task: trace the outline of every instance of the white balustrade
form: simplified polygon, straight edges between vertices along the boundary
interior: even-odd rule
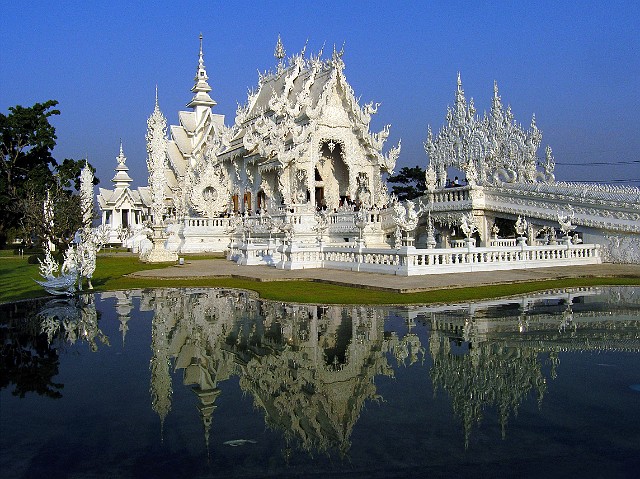
[[[366,248],[360,245],[344,247],[321,245],[284,245],[280,247],[281,257],[278,268],[285,269],[323,268],[373,272],[400,275],[421,275],[481,271],[493,271],[587,264],[597,264],[601,262],[599,245],[577,245],[513,246],[428,249],[419,249],[407,247],[397,249],[385,248]]]
[[[490,239],[490,246],[495,247],[510,247],[517,246],[517,239],[515,238],[494,238]]]

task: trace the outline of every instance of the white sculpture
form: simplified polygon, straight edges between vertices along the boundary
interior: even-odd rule
[[[416,211],[415,203],[410,200],[406,200],[406,207],[396,200],[393,205],[393,220],[396,226],[395,235],[395,245],[396,249],[402,238],[402,231],[405,231],[405,240],[406,245],[413,245],[413,233],[418,225],[419,219],[424,209],[421,207]]]
[[[557,217],[561,232],[562,232],[564,237],[568,237],[570,232],[576,229],[576,225],[571,224],[575,216],[575,213],[571,205],[568,205],[568,209],[571,211],[570,215],[562,214],[558,211]]]
[[[163,222],[163,216],[166,209],[164,199],[164,192],[167,186],[165,172],[165,168],[167,164],[166,157],[166,120],[159,108],[157,88],[156,86],[156,95],[154,111],[148,119],[147,124],[147,132],[146,136],[147,144],[147,166],[149,174],[148,181],[152,196],[152,203],[151,205],[153,225],[161,225]]]
[[[540,181],[551,184],[554,180],[553,171],[555,166],[550,148],[547,149],[543,171],[538,171],[536,153],[541,144],[542,136],[536,125],[535,114],[532,118],[530,128],[526,131],[515,122],[510,107],[504,110],[498,91],[497,83],[494,82],[494,94],[490,113],[481,118],[477,117],[472,98],[467,105],[459,73],[454,107],[447,110],[446,123],[435,138],[430,128],[424,146],[429,159],[429,167],[437,173],[439,186],[444,186],[447,167],[454,167],[464,172],[470,185],[486,185],[517,182],[522,183],[530,183]]]
[[[55,245],[52,240],[51,235],[53,235],[54,227],[54,218],[53,203],[50,196],[50,192],[47,188],[47,192],[45,200],[44,199],[43,209],[46,237],[44,242],[46,242],[46,247],[47,251],[55,251]]]
[[[59,264],[53,258],[49,249],[45,247],[45,258],[44,262],[40,262],[40,273],[44,281],[35,281],[42,286],[47,293],[54,295],[64,295],[71,296],[76,292],[78,276],[76,270],[70,271],[62,271],[57,277],[55,273],[60,269]]]
[[[82,240],[76,247],[75,255],[78,272],[78,289],[82,292],[83,284],[83,278],[87,279],[89,289],[93,289],[91,280],[96,267],[97,252],[108,242],[109,234],[108,228],[101,226],[99,227],[87,229],[81,233]]]
[[[475,219],[472,213],[463,214],[460,221],[460,228],[467,240],[470,240],[474,233],[478,232],[478,228],[476,224]]]
[[[91,279],[96,268],[96,262],[97,252],[108,242],[110,231],[108,226],[104,225],[94,228],[90,227],[93,216],[93,175],[87,162],[81,172],[80,178],[81,182],[80,188],[81,204],[83,215],[83,226],[76,234],[76,244],[71,244],[65,252],[64,262],[61,268],[51,255],[50,248],[45,247],[45,261],[40,263],[40,273],[45,281],[37,281],[48,293],[56,295],[72,295],[78,291],[82,291],[83,283],[83,277],[87,279],[89,289],[93,289]],[[60,274],[56,276],[57,269],[60,269]]]
[[[437,185],[437,178],[436,173],[431,163],[430,162],[426,169],[425,174],[425,184],[427,192],[432,192],[436,189]]]
[[[82,168],[80,176],[80,192],[81,204],[83,219],[83,227],[91,227],[94,214],[94,184],[93,186],[94,177],[93,173],[89,167],[88,162],[85,160],[85,166]]]
[[[518,216],[518,217],[515,224],[515,230],[519,238],[520,237],[525,237],[528,228],[528,224],[526,220],[520,216]]]
[[[324,235],[325,235],[328,228],[328,220],[327,216],[326,211],[322,209],[315,213],[316,226],[315,224],[314,229],[317,234],[317,239],[319,243],[322,243]]]
[[[177,253],[168,251],[165,246],[165,221],[164,217],[166,212],[165,197],[165,191],[167,187],[166,168],[168,164],[167,159],[166,119],[159,109],[158,103],[157,86],[154,111],[147,121],[147,165],[149,173],[149,187],[151,191],[152,232],[151,239],[153,246],[150,250],[141,251],[140,260],[148,262],[169,262],[178,261]],[[198,98],[197,93],[192,103]]]
[[[428,249],[434,249],[437,243],[435,237],[435,231],[432,216],[430,210],[428,214],[427,227],[427,237],[426,244]]]

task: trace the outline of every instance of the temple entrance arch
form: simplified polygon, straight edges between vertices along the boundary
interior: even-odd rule
[[[266,200],[266,195],[264,191],[265,190],[260,189],[257,194],[256,197],[256,212],[262,211],[262,210],[266,208],[267,205]]]
[[[316,166],[315,171],[315,201],[317,209],[326,208],[327,204],[324,195],[324,182],[322,177]]]
[[[318,192],[324,201],[324,204],[329,208],[333,209],[339,207],[340,198],[349,196],[349,170],[345,160],[345,146],[343,140],[333,139],[322,139],[319,144],[319,158],[315,168],[316,172],[316,176],[321,178],[321,185],[316,178],[316,204],[318,204]],[[321,188],[320,192],[317,188]]]

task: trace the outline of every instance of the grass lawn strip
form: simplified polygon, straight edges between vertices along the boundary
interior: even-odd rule
[[[152,264],[142,263],[133,255],[99,255],[96,270],[92,282],[96,291],[162,287],[217,287],[246,289],[256,291],[261,298],[286,302],[330,304],[418,304],[445,303],[502,297],[550,289],[611,285],[640,285],[640,277],[585,277],[456,288],[407,293],[372,290],[360,287],[350,287],[317,281],[291,280],[264,282],[246,279],[225,277],[182,279],[134,278],[124,275],[143,270],[163,268],[168,264]],[[40,279],[37,264],[28,264],[26,257],[1,257],[0,262],[0,302],[8,302],[23,299],[45,296],[44,290],[33,280]],[[210,256],[193,256],[189,260],[210,259]]]

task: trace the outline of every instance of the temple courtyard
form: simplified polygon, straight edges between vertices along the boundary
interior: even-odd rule
[[[177,264],[166,268],[141,271],[129,274],[134,278],[159,279],[232,278],[245,279],[264,282],[269,281],[287,281],[298,280],[400,293],[407,293],[445,289],[553,280],[559,279],[596,277],[600,278],[617,277],[640,278],[640,264],[618,264],[606,263],[594,265],[582,265],[567,267],[554,267],[469,273],[465,274],[451,273],[426,276],[394,276],[385,274],[330,270],[324,269],[282,270],[262,265],[242,266],[220,259],[187,261],[182,265]]]

